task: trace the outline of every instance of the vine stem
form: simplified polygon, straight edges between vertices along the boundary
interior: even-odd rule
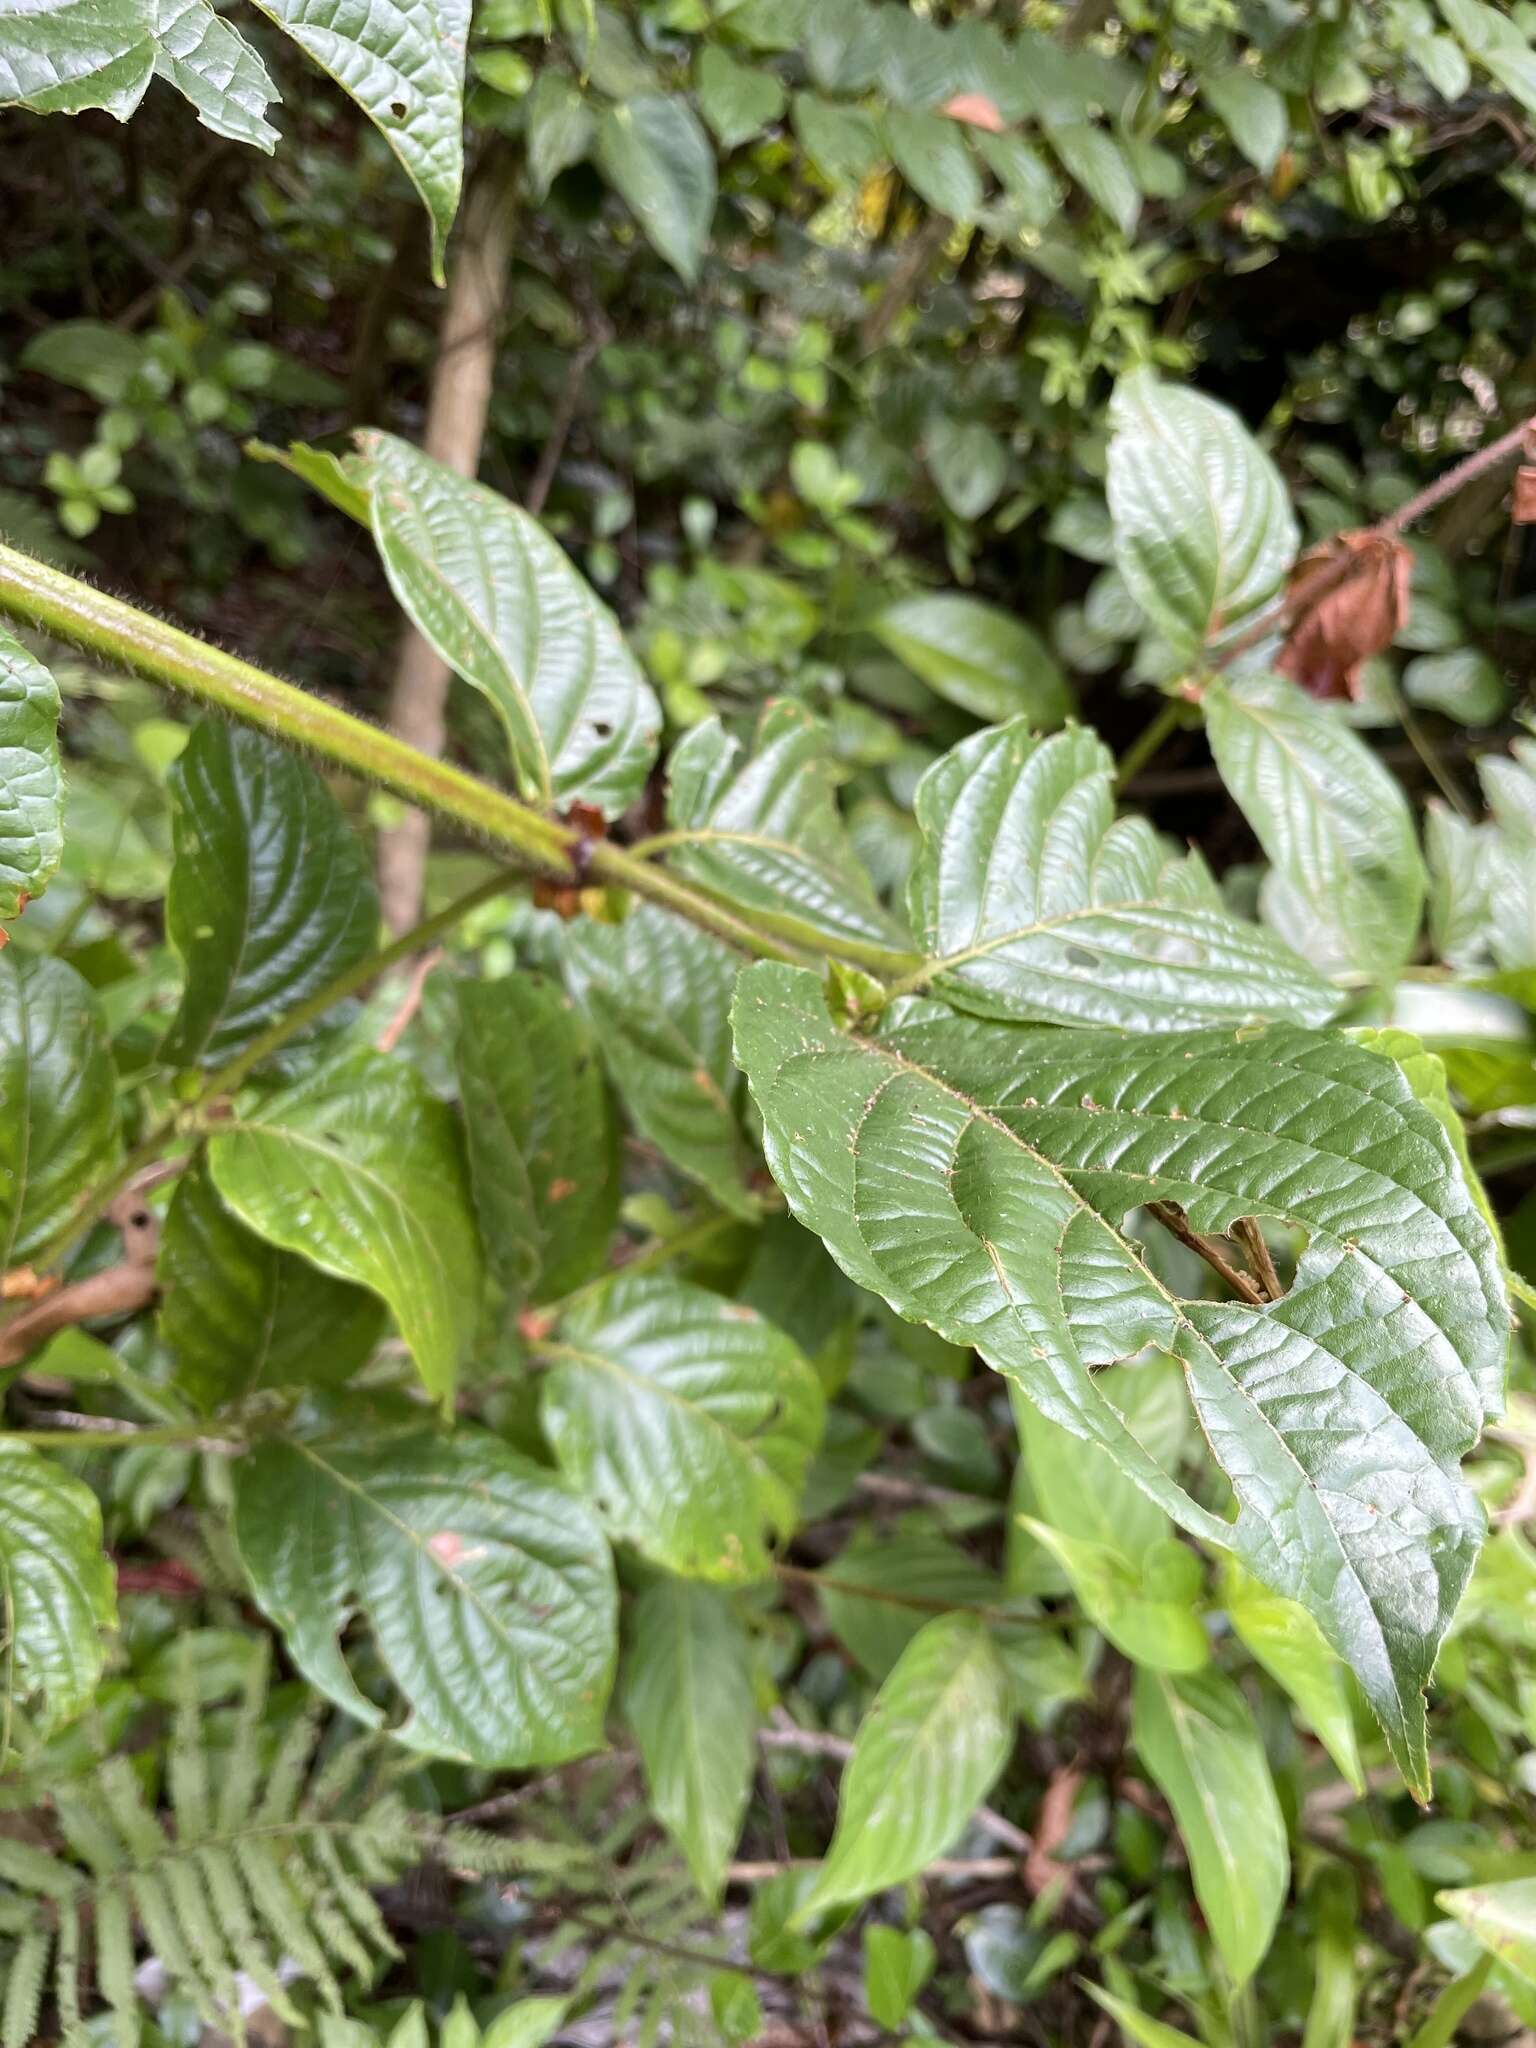
[[[807,942],[797,951],[683,880],[607,841],[589,841],[577,829],[369,724],[364,720],[26,554],[0,543],[0,613],[255,726],[273,737],[302,748],[472,832],[515,858],[524,867],[567,883],[591,880],[621,888],[680,915],[746,954],[797,963],[807,950],[842,954],[841,942]]]

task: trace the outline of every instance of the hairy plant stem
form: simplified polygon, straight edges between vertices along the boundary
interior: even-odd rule
[[[797,962],[807,950],[843,954],[841,942],[792,948],[700,890],[607,841],[588,842],[578,830],[308,693],[13,548],[0,543],[0,613],[79,646],[96,657],[190,696],[391,791],[484,839],[532,871],[570,883],[591,880],[623,889],[678,914],[748,955]]]

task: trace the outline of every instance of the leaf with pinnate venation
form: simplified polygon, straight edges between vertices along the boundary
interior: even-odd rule
[[[1257,1661],[1290,1696],[1346,1781],[1363,1797],[1365,1786],[1345,1673],[1311,1616],[1296,1602],[1271,1593],[1228,1558],[1222,1577],[1222,1599],[1235,1634]]]
[[[554,1299],[573,1290],[603,1266],[618,1205],[620,1183],[617,1128],[596,1046],[586,1022],[557,986],[527,973],[489,982],[461,982],[457,988],[458,1023],[455,1056],[476,1208],[489,1269],[512,1295]]]
[[[221,1199],[252,1231],[337,1277],[369,1289],[387,1303],[428,1391],[446,1404],[451,1400],[458,1364],[473,1338],[481,1309],[482,1269],[478,1237],[452,1112],[432,1096],[416,1071],[364,1052],[319,1072],[213,1136],[208,1149],[209,1170]]]
[[[968,1012],[1023,1021],[1106,1024],[1141,1030],[1263,1018],[1321,1024],[1338,1008],[1338,995],[1269,931],[1232,916],[1199,856],[1169,852],[1143,818],[1115,818],[1112,757],[1096,735],[1075,725],[1042,740],[1022,718],[970,737],[933,765],[920,782],[914,804],[923,842],[909,881],[909,910],[918,941],[930,955],[921,980]]]
[[[360,1429],[355,1419],[329,1438],[264,1442],[238,1465],[234,1534],[256,1598],[285,1636],[289,1652],[310,1683],[354,1718],[380,1726],[384,1712],[358,1690],[337,1643],[353,1613],[368,1621],[383,1665],[412,1711],[394,1733],[412,1749],[504,1768],[549,1765],[599,1746],[616,1650],[616,1597],[609,1550],[589,1510],[552,1475],[480,1430],[465,1428],[448,1437],[409,1423],[397,1429]]]
[[[279,134],[265,119],[266,108],[280,96],[260,56],[237,30],[205,0],[152,0],[155,46],[155,73],[176,88],[194,106],[202,123],[212,132],[272,153]]]
[[[55,679],[7,632],[0,628],[0,922],[16,917],[26,899],[40,895],[57,867],[62,850],[63,782],[57,740],[60,699]]]
[[[0,104],[20,103],[37,112],[76,113],[99,107],[124,121],[135,111],[153,75],[163,77],[190,101],[203,124],[218,134],[271,152],[278,136],[263,116],[278,94],[262,60],[245,39],[204,0],[49,0],[41,7],[8,10],[0,19]]]
[[[796,1915],[802,1922],[828,1908],[904,1882],[950,1848],[1003,1769],[1013,1741],[1007,1670],[985,1627],[970,1615],[939,1616],[919,1630],[880,1689],[859,1728],[841,1785],[836,1830],[818,1879]]]
[[[1242,1693],[1229,1677],[1214,1669],[1181,1679],[1139,1668],[1133,1695],[1132,1740],[1145,1766],[1169,1802],[1189,1859],[1196,1895],[1233,1985],[1245,1984],[1267,1950],[1288,1888],[1289,1858],[1286,1831],[1259,1731]]]
[[[121,1152],[116,1085],[104,1024],[93,991],[73,968],[53,957],[17,957],[14,948],[0,952],[0,1226],[0,1272],[25,1260],[66,1224],[82,1193],[110,1169]]]
[[[708,43],[700,51],[697,70],[697,90],[701,112],[723,148],[732,149],[760,134],[765,127],[781,118],[787,103],[786,91],[775,73],[768,68],[741,63],[720,46]]]
[[[605,178],[627,203],[651,244],[688,285],[696,281],[709,233],[717,195],[715,159],[709,140],[684,95],[644,93],[604,109],[596,126],[596,158]]]
[[[638,1743],[653,1811],[684,1853],[697,1886],[708,1900],[719,1897],[726,1865],[740,1833],[755,1766],[756,1703],[753,1690],[750,1640],[727,1595],[706,1586],[667,1577],[648,1587],[635,1603],[619,1687],[621,1710]]]
[[[161,1051],[174,1064],[215,1066],[246,1047],[264,1028],[368,955],[376,944],[378,903],[366,851],[319,776],[296,753],[255,732],[210,716],[201,722],[170,774],[174,860],[166,900],[167,933],[187,976],[181,1004]]]
[[[518,785],[531,800],[578,799],[616,815],[639,794],[656,753],[661,723],[658,703],[608,611],[549,534],[527,513],[478,483],[464,479],[394,436],[370,431],[358,437],[375,541],[394,594],[417,628],[453,670],[490,700],[503,722]]]
[[[1064,1427],[1100,1443],[1188,1531],[1234,1552],[1270,1587],[1304,1603],[1361,1682],[1413,1787],[1428,1785],[1422,1690],[1482,1539],[1483,1515],[1456,1467],[1501,1399],[1509,1314],[1495,1244],[1445,1132],[1394,1062],[1340,1039],[1284,1025],[1157,1035],[1033,1029],[941,1015],[933,1005],[900,1006],[873,1040],[838,1031],[811,973],[762,963],[744,971],[736,1000],[737,1051],[762,1115],[768,1163],[796,1218],[819,1234],[851,1277],[952,1342],[974,1346]],[[1294,1226],[1310,1238],[1289,1293],[1269,1305],[1177,1299],[1121,1231],[1124,1215],[1153,1199],[1182,1206],[1194,1231],[1220,1233],[1245,1214]],[[1095,1369],[1150,1345],[1179,1356],[1204,1432],[1238,1497],[1234,1524],[1210,1514],[1165,1472],[1107,1398]]]
[[[1031,628],[999,608],[962,594],[918,594],[891,602],[870,619],[867,630],[940,696],[983,720],[1000,721],[1019,714],[1038,729],[1058,726],[1073,708],[1070,687],[1050,651]]]
[[[95,1495],[85,1483],[25,1444],[0,1438],[0,1704],[0,1729],[9,1730],[12,1702],[41,1695],[39,1726],[43,1732],[79,1711],[90,1701],[104,1665],[104,1632],[115,1624],[115,1578],[103,1548],[101,1512]],[[0,1733],[0,1766],[4,1759]]]
[[[1196,392],[1163,384],[1144,371],[1120,379],[1111,407],[1108,489],[1117,563],[1133,596],[1182,662],[1196,660],[1208,643],[1218,645],[1278,594],[1296,554],[1299,532],[1279,473],[1234,412]]]
[[[901,924],[882,906],[850,843],[835,800],[839,775],[822,722],[791,700],[776,700],[764,708],[749,757],[715,718],[702,722],[677,745],[668,762],[670,863],[727,901],[746,910],[755,924],[792,941],[809,937],[857,942],[863,964],[897,970],[911,963],[909,940]]]
[[[561,1318],[557,1337],[540,1347],[549,1362],[540,1410],[543,1427],[564,1473],[595,1505],[606,1527],[676,1574],[726,1581],[760,1578],[770,1567],[769,1540],[793,1531],[806,1469],[820,1437],[824,1409],[819,1381],[791,1341],[754,1311],[665,1273],[618,1278]]]
[[[730,1053],[729,1006],[739,960],[727,947],[704,932],[648,904],[636,904],[618,926],[583,919],[570,927],[563,940],[566,983],[592,1024],[616,1089],[642,1135],[688,1177],[701,1183],[722,1206],[741,1216],[756,1216],[759,1204],[746,1183],[750,1162],[739,1118],[740,1085]]]
[[[468,0],[318,0],[257,0],[257,4],[351,97],[384,136],[422,198],[431,220],[434,281],[443,282],[443,249],[457,209],[463,175],[462,96],[470,17]]]
[[[1536,1985],[1536,1878],[1528,1877],[1439,1892],[1435,1902],[1474,1936],[1480,1945],[1528,1984]]]
[[[1333,705],[1320,702],[1280,675],[1263,673],[1209,683],[1204,700],[1208,737],[1223,781],[1247,819],[1272,865],[1262,896],[1265,914],[1284,936],[1329,970],[1389,978],[1401,968],[1415,945],[1426,892],[1426,876],[1410,809],[1400,786]]]
[[[380,1332],[383,1309],[377,1295],[329,1274],[296,1253],[283,1250],[252,1231],[229,1210],[201,1161],[180,1177],[166,1217],[158,1253],[161,1333],[175,1358],[175,1383],[206,1412],[261,1388],[341,1384],[372,1352]]]

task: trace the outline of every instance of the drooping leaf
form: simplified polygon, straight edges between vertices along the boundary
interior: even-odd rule
[[[728,1011],[738,961],[728,948],[705,933],[647,904],[636,904],[617,927],[582,919],[564,937],[565,972],[573,995],[590,1020],[616,1088],[642,1135],[690,1178],[702,1184],[725,1209],[750,1218],[759,1204],[747,1186],[748,1157],[738,1115],[739,1083],[731,1060]]]
[[[822,723],[791,700],[775,700],[764,708],[749,759],[714,718],[692,728],[669,757],[668,835],[677,840],[670,863],[751,915],[754,924],[791,940],[808,936],[860,941],[865,964],[900,968],[911,961],[905,931],[881,905],[853,849],[836,805],[837,770]]]
[[[859,1728],[840,1788],[837,1827],[820,1874],[797,1914],[800,1920],[907,1880],[950,1847],[1007,1762],[1013,1736],[1006,1669],[985,1628],[971,1616],[956,1614],[934,1618],[915,1636],[877,1694]]]
[[[727,1596],[713,1588],[668,1577],[649,1586],[634,1604],[628,1649],[621,1669],[619,1696],[622,1712],[639,1746],[652,1809],[683,1852],[700,1892],[711,1902],[719,1897],[726,1865],[740,1833],[755,1766],[756,1705],[753,1691],[750,1641]]]
[[[217,134],[272,153],[278,139],[277,131],[265,120],[266,108],[280,96],[261,58],[240,33],[205,0],[152,0],[155,44],[155,73],[176,88],[194,106],[202,123]]]
[[[1471,1933],[1479,1944],[1528,1984],[1536,1985],[1536,1878],[1526,1877],[1439,1892],[1435,1902]]]
[[[247,1227],[227,1208],[203,1163],[181,1175],[167,1213],[158,1252],[161,1333],[174,1355],[176,1384],[206,1412],[261,1388],[341,1384],[374,1349],[383,1317],[378,1296],[329,1274],[302,1256],[281,1249]]]
[[[1427,884],[1411,813],[1402,789],[1340,715],[1276,674],[1258,674],[1211,683],[1204,700],[1208,736],[1222,779],[1255,832],[1272,866],[1263,897],[1266,913],[1288,939],[1334,972],[1353,970],[1375,979],[1396,974],[1416,942]]]
[[[318,775],[296,753],[252,730],[209,716],[199,724],[170,774],[174,855],[166,902],[166,929],[187,976],[182,1001],[161,1052],[179,1065],[217,1066],[250,1043],[265,1027],[371,953],[378,930],[377,899],[366,851]]]
[[[488,1264],[495,1277],[517,1298],[536,1288],[544,1300],[566,1295],[603,1266],[620,1193],[618,1134],[596,1046],[584,1020],[556,986],[524,973],[493,982],[459,983],[456,1061],[474,1195]]]
[[[566,1478],[594,1503],[607,1529],[676,1574],[726,1581],[758,1578],[769,1569],[768,1541],[792,1532],[806,1469],[820,1436],[823,1406],[820,1383],[791,1342],[756,1312],[666,1274],[623,1276],[575,1305],[543,1350],[550,1361],[540,1406],[543,1427]]]
[[[154,72],[150,0],[49,0],[41,7],[7,9],[0,19],[0,104],[20,104],[40,113],[75,113],[101,107],[122,122],[135,110]]]
[[[716,203],[715,153],[684,96],[644,93],[603,110],[597,124],[596,157],[605,177],[630,207],[647,239],[688,285],[696,282]]]
[[[432,226],[432,265],[435,282],[443,283],[443,251],[458,205],[463,173],[462,95],[470,19],[469,0],[417,0],[405,6],[398,0],[257,0],[257,4],[349,95],[385,137],[425,204]]]
[[[1273,169],[1288,139],[1289,123],[1284,96],[1248,67],[1237,65],[1200,76],[1200,96],[1227,129],[1232,141],[1245,158],[1267,177]]]
[[[390,1309],[428,1391],[445,1404],[451,1400],[458,1364],[473,1337],[481,1305],[481,1255],[457,1133],[449,1109],[432,1097],[417,1072],[368,1052],[321,1070],[213,1136],[207,1154],[212,1179],[225,1204],[255,1233],[337,1277],[373,1291]]]
[[[1076,725],[1041,740],[1022,718],[972,736],[935,763],[919,784],[914,807],[923,839],[907,888],[913,928],[930,956],[922,980],[960,1006],[984,1016],[1144,1029],[1266,1017],[1321,1024],[1337,1009],[1338,996],[1274,935],[1231,915],[1197,854],[1170,855],[1144,818],[1115,818],[1112,757],[1097,736]]]
[[[551,67],[541,69],[525,104],[528,169],[535,198],[542,202],[559,173],[586,158],[595,130],[595,118],[581,90],[565,75]]]
[[[996,607],[970,597],[947,593],[907,597],[887,605],[869,621],[869,629],[884,646],[942,697],[981,719],[996,722],[1018,715],[1026,718],[1037,731],[1061,725],[1072,709],[1071,691],[1054,657],[1031,628]]]
[[[1126,152],[1116,137],[1088,120],[1055,123],[1046,127],[1047,138],[1065,170],[1126,235],[1133,231],[1141,211],[1141,191]]]
[[[385,1713],[357,1689],[336,1641],[354,1611],[366,1618],[385,1668],[412,1711],[393,1733],[412,1749],[506,1768],[548,1765],[599,1746],[616,1649],[616,1597],[608,1548],[591,1514],[557,1479],[482,1431],[463,1427],[449,1437],[410,1423],[397,1430],[363,1432],[352,1421],[330,1438],[269,1440],[238,1463],[234,1532],[254,1593],[309,1682],[353,1717],[380,1726]]]
[[[0,628],[0,923],[18,915],[25,899],[40,895],[57,867],[62,849],[63,781],[56,738],[61,698],[53,678],[8,632]]]
[[[14,1702],[41,1695],[37,1726],[44,1732],[86,1707],[100,1678],[105,1656],[104,1633],[115,1625],[115,1579],[103,1546],[101,1512],[95,1495],[85,1483],[29,1446],[0,1436],[0,1691],[0,1766]]]
[[[1443,1130],[1393,1062],[1351,1044],[1286,1026],[1137,1037],[1008,1027],[899,1008],[876,1040],[835,1029],[813,974],[761,963],[742,974],[736,1004],[737,1052],[762,1115],[769,1165],[796,1218],[817,1232],[852,1278],[952,1342],[973,1345],[1056,1422],[1104,1446],[1185,1530],[1236,1552],[1267,1585],[1304,1603],[1361,1681],[1413,1786],[1427,1784],[1422,1690],[1481,1541],[1482,1516],[1455,1468],[1501,1399],[1507,1310],[1494,1242]],[[1178,1300],[1119,1229],[1126,1212],[1155,1198],[1180,1205],[1194,1230],[1221,1233],[1244,1214],[1293,1224],[1311,1239],[1288,1294],[1273,1304]],[[1238,1495],[1235,1524],[1212,1516],[1163,1470],[1107,1399],[1093,1370],[1150,1344],[1180,1357],[1205,1434]]]
[[[984,186],[961,124],[939,113],[917,108],[892,107],[885,115],[883,127],[889,153],[898,171],[914,192],[938,213],[962,222],[971,222],[982,207]]]
[[[716,44],[707,44],[699,54],[697,83],[700,109],[723,149],[732,149],[760,134],[766,127],[780,119],[788,102],[785,90],[776,75],[767,68],[741,63]]]
[[[460,477],[396,437],[370,431],[357,437],[369,492],[373,533],[394,594],[416,626],[454,671],[492,701],[504,725],[517,782],[527,796],[540,801],[579,799],[616,815],[638,794],[655,754],[660,727],[659,707],[610,614],[539,522],[486,487]]]
[[[114,1165],[120,1150],[115,1078],[98,1001],[82,977],[63,961],[47,956],[18,957],[13,947],[0,952],[0,1224],[0,1272],[27,1259],[67,1223],[81,1195]]]
[[[1282,479],[1235,413],[1196,392],[1163,384],[1143,371],[1120,379],[1112,404],[1108,483],[1116,561],[1134,597],[1182,662],[1196,661],[1207,643],[1218,644],[1279,593],[1299,545],[1296,524]]]
[[[1298,1603],[1269,1592],[1229,1558],[1222,1576],[1222,1600],[1233,1628],[1240,1641],[1293,1700],[1347,1782],[1363,1796],[1364,1778],[1343,1670],[1310,1615]]]
[[[1241,1692],[1231,1679],[1214,1668],[1182,1679],[1139,1668],[1133,1692],[1132,1739],[1144,1765],[1169,1802],[1187,1853],[1197,1898],[1233,1984],[1240,1987],[1251,1976],[1269,1946],[1289,1884],[1289,1856],[1285,1826],[1259,1732]]]

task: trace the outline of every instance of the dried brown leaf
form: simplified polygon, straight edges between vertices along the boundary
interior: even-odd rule
[[[1289,592],[1290,628],[1276,667],[1310,693],[1323,699],[1355,694],[1363,663],[1389,646],[1409,615],[1412,553],[1400,539],[1368,530],[1341,533],[1303,555],[1294,569]]]

